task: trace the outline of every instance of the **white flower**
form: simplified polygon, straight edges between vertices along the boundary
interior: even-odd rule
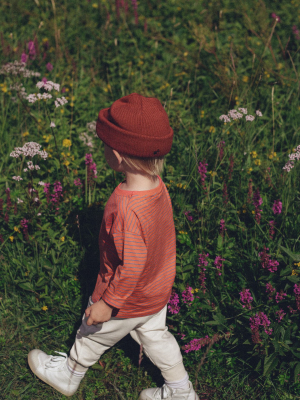
[[[24,179],[19,176],[14,176],[11,178],[17,181],[23,180]]]
[[[234,110],[230,110],[228,114],[229,116],[230,117],[235,120],[235,119],[239,119],[243,117],[243,114],[239,113],[237,110],[233,109]]]
[[[42,213],[38,213],[37,216],[40,216],[41,214]]]
[[[26,167],[24,170],[23,168],[23,172],[27,172],[28,170]]]
[[[258,110],[256,110],[256,115],[260,116],[261,117],[262,117],[262,113]]]
[[[45,184],[44,182],[40,181],[38,184],[42,186],[46,185]]]
[[[252,121],[256,118],[255,117],[251,115],[247,115],[246,117],[246,121]]]
[[[40,170],[40,167],[37,165],[35,165],[35,169],[38,170]]]
[[[55,106],[58,107],[67,103],[68,103],[68,102],[65,97],[60,97],[62,98],[57,98],[55,102]]]
[[[57,126],[54,124],[56,123],[52,122],[50,124],[51,129],[53,126],[53,128]]]
[[[245,114],[247,114],[247,108],[238,108],[238,110]]]
[[[17,203],[20,204],[18,203],[23,203],[23,200],[22,200],[18,198],[17,199]]]
[[[33,199],[35,200],[33,201],[38,202],[39,200],[39,198],[37,197]]]
[[[229,117],[226,115],[222,115],[218,118],[221,120],[224,120],[224,122],[230,122],[231,121]]]

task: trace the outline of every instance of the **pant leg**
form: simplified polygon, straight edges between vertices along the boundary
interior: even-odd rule
[[[134,340],[136,340],[139,344],[143,344],[143,350],[150,360],[160,369],[165,380],[170,381],[174,381],[182,379],[186,376],[186,371],[183,365],[183,358],[178,344],[174,336],[168,331],[168,327],[166,325],[167,304],[159,313],[152,315],[150,319],[138,325],[135,330],[131,331],[130,334]]]
[[[123,319],[125,318],[112,317],[109,321],[95,325],[88,326],[86,322],[88,318],[83,314],[82,323],[77,332],[76,338],[73,346],[72,346],[68,360],[69,366],[74,370],[80,372],[85,372],[89,367],[97,362],[104,352],[114,345],[139,325],[144,323],[152,317],[152,315],[143,317]],[[93,304],[90,297],[88,305],[89,306]]]

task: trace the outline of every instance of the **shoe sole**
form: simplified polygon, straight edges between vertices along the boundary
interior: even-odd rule
[[[147,396],[147,398],[143,396],[144,397],[139,396],[138,400],[153,400],[153,398]],[[198,395],[196,394],[198,393],[195,393],[195,397],[194,400],[200,400]]]
[[[70,397],[74,395],[76,391],[76,390],[70,394],[70,392],[64,391],[64,390],[57,387],[52,383],[47,380],[47,378],[46,378],[38,372],[35,366],[35,362],[36,356],[34,350],[32,350],[28,355],[28,363],[30,368],[35,375],[41,380],[65,396]]]

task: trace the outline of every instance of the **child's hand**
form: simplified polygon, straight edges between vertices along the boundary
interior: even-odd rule
[[[101,299],[101,300],[93,304],[85,310],[85,316],[88,317],[87,324],[88,326],[95,325],[101,323],[106,322],[110,320],[113,308],[106,303]]]

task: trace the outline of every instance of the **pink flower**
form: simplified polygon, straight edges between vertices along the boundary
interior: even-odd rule
[[[282,289],[279,294],[279,292],[277,292],[275,297],[276,301],[277,304],[278,302],[283,300],[286,295],[287,297],[287,294],[282,292],[284,291]]]
[[[295,284],[294,287],[293,291],[294,291],[296,301],[297,309],[299,312],[300,310],[300,284]]]
[[[269,300],[272,300],[272,297],[271,297],[275,292],[276,291],[274,287],[273,287],[271,283],[267,283],[266,286],[266,292],[267,292],[269,296]]]
[[[81,178],[76,178],[78,179],[74,179],[74,182],[75,186],[82,186],[83,185],[80,179]]]
[[[53,66],[50,62],[46,64],[46,67],[48,71],[52,71],[53,70]]]
[[[278,318],[277,321],[279,322],[283,319],[284,315],[285,315],[287,314],[283,312],[285,311],[281,309],[277,311],[276,312]]]
[[[47,83],[47,78],[45,77],[43,77],[42,80],[43,83]]]
[[[186,344],[183,348],[186,354],[192,351],[196,351],[200,349],[205,346],[211,342],[211,339],[210,339],[207,334],[204,338],[197,339],[193,339],[189,342],[191,343]]]
[[[28,59],[28,55],[26,53],[22,53],[21,58],[21,62],[26,63]]]
[[[221,270],[222,266],[222,261],[225,261],[225,259],[222,259],[221,256],[217,256],[215,259],[214,263],[217,269],[220,270]],[[220,272],[217,274],[220,276],[223,274]]]
[[[205,256],[204,252],[203,254],[199,254],[199,262],[198,267],[200,267],[200,272],[199,279],[200,285],[202,289],[202,291],[205,295],[207,289],[206,288],[205,280],[206,280],[205,274],[206,268],[203,267],[208,265],[208,261],[206,261],[206,259],[209,255],[209,253],[208,252]]]
[[[205,183],[204,183],[206,176],[207,171],[206,167],[209,164],[205,163],[205,158],[203,162],[203,163],[199,162],[198,171],[200,175],[201,179],[201,184],[205,192],[206,190]]]
[[[28,44],[29,55],[31,59],[34,59],[36,54],[35,46],[33,41],[30,41]]]
[[[179,304],[179,297],[177,293],[173,290],[170,297],[168,304],[168,309],[172,314],[176,314],[179,313],[180,308],[178,304]]]
[[[220,229],[222,237],[223,237],[225,229],[226,231],[227,229],[225,227],[225,223],[224,219],[221,219],[220,222]]]
[[[186,215],[188,220],[191,221],[193,221],[193,217],[189,215],[189,211],[184,212],[184,215]]]
[[[275,233],[274,225],[276,224],[275,221],[271,220],[273,221],[269,221],[270,228],[269,231],[270,239],[273,240],[273,237]]]
[[[251,302],[253,301],[253,297],[252,297],[249,289],[243,289],[242,292],[238,293],[240,294],[240,298],[241,302],[245,304],[245,305],[242,306],[244,309],[245,307],[251,310]]]
[[[278,214],[280,214],[282,210],[282,202],[279,201],[281,200],[275,200],[273,205],[272,209],[275,215]]]
[[[254,120],[255,118],[255,117],[251,115],[248,115],[245,117],[246,121],[250,121],[250,122]]]
[[[182,292],[182,298],[184,303],[188,303],[190,304],[194,299],[194,297],[191,291],[192,289],[192,287],[187,287],[185,291]]]
[[[273,260],[269,260],[270,255],[266,255],[266,250],[270,250],[264,246],[264,250],[261,252],[257,254],[259,254],[261,263],[263,268],[268,270],[273,273],[273,272],[277,271],[277,267],[279,264],[277,261]]]
[[[222,192],[223,196],[222,195],[223,199],[223,203],[225,207],[227,205],[229,200],[228,199],[227,185],[225,181],[224,183],[223,190]]]
[[[259,326],[263,326],[266,334],[271,335],[273,330],[274,329],[269,328],[269,327],[271,323],[263,312],[260,312],[249,319],[250,323],[250,327],[252,332],[252,339],[254,343],[258,343],[261,341],[259,335]]]
[[[278,22],[280,22],[280,17],[273,12],[271,15],[271,17],[277,21]]]
[[[255,220],[256,220],[258,224],[260,224],[260,220],[261,216],[260,212],[262,211],[259,207],[263,202],[262,198],[260,196],[259,190],[257,189],[254,194],[253,197],[253,203],[255,207]]]

